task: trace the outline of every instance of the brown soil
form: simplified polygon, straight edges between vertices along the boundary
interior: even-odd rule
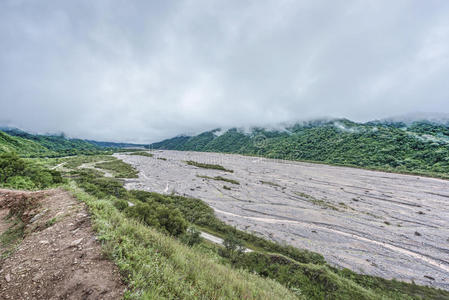
[[[0,299],[118,299],[122,297],[125,287],[120,279],[120,275],[115,265],[103,257],[100,244],[97,240],[91,226],[90,218],[84,204],[77,201],[67,192],[59,189],[40,192],[29,192],[0,190],[0,233],[5,231],[11,223],[6,221],[4,217],[10,213],[21,219],[26,224],[25,231],[25,237],[16,250],[8,257],[0,261]]]

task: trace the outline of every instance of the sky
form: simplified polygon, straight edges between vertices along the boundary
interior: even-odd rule
[[[253,0],[180,0],[176,1],[128,0],[65,0],[0,0],[0,125],[14,126],[34,132],[51,133],[64,132],[67,136],[113,141],[152,142],[184,133],[191,134],[216,128],[262,126],[326,117],[346,118],[357,121],[365,121],[418,112],[449,113],[449,0],[394,0],[325,0]]]

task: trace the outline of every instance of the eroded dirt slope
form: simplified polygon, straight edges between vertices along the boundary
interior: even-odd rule
[[[0,230],[7,230],[6,224],[11,225],[11,221],[3,218],[12,212],[25,223],[25,238],[13,252],[6,258],[0,261],[0,299],[120,299],[125,288],[115,265],[103,257],[100,244],[96,240],[95,235],[91,227],[90,218],[83,203],[79,203],[67,192],[59,189],[40,192],[28,192],[4,190],[0,189],[0,217],[2,217]]]

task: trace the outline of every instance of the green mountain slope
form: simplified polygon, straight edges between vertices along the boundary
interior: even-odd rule
[[[24,157],[51,157],[66,156],[82,154],[88,155],[91,154],[98,154],[104,152],[105,148],[95,145],[83,140],[77,139],[69,139],[62,135],[57,136],[45,135],[37,135],[31,134],[15,129],[6,132],[0,131],[0,153],[5,152],[15,152]]]
[[[12,136],[0,131],[0,153],[11,152],[15,152],[22,156],[28,157],[33,155],[36,156],[52,156],[56,154],[56,153],[34,141],[28,140],[23,138]]]
[[[357,123],[343,119],[338,120],[299,123],[281,130],[268,130],[260,128],[254,128],[249,133],[233,128],[220,135],[217,134],[218,130],[209,131],[193,137],[178,137],[149,145],[154,149],[184,150],[235,153],[251,155],[258,155],[270,158],[310,161],[399,172],[413,173],[432,176],[449,177],[449,126],[445,125],[422,121],[408,124],[399,122],[379,122]]]

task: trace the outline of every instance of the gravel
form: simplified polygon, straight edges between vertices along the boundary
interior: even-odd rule
[[[243,230],[255,233],[277,242],[311,250],[323,254],[329,263],[335,266],[348,268],[361,273],[423,284],[449,290],[449,181],[439,179],[309,163],[276,160],[228,154],[170,151],[153,151],[154,157],[134,156],[119,154],[115,156],[134,166],[140,171],[138,179],[127,180],[126,188],[143,190],[169,194],[173,193],[202,199],[212,207],[220,219]],[[199,168],[185,164],[189,160],[212,164],[218,164],[235,171],[231,173],[216,170]],[[197,176],[220,176],[238,181],[239,185],[226,185],[231,190],[223,188],[225,182]]]

